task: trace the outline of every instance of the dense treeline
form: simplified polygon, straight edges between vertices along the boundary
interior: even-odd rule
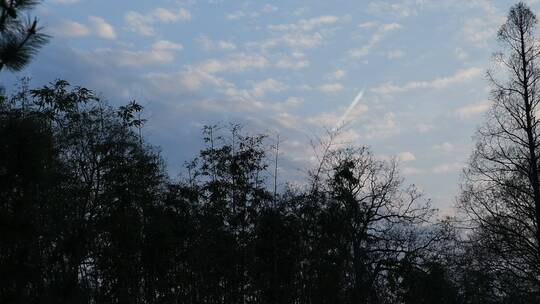
[[[502,289],[505,277],[493,276],[482,266],[486,255],[467,245],[447,223],[436,223],[428,201],[415,188],[404,185],[395,162],[376,159],[366,147],[334,147],[329,140],[323,144],[320,164],[310,172],[304,186],[288,187],[280,193],[273,193],[272,179],[268,179],[274,153],[264,135],[247,135],[236,125],[225,127],[208,126],[203,129],[204,150],[186,165],[184,178],[175,181],[168,178],[156,148],[147,144],[138,132],[144,122],[140,117],[141,107],[134,102],[115,110],[85,88],[73,87],[63,80],[31,91],[23,84],[18,93],[2,99],[0,106],[0,227],[1,239],[0,260],[0,303],[446,303],[497,303],[506,298],[524,296],[517,288],[512,296]]]
[[[273,146],[265,135],[245,133],[240,125],[207,126],[202,129],[203,150],[184,165],[182,177],[171,179],[157,149],[142,137],[142,107],[135,101],[115,109],[90,90],[59,80],[32,90],[25,79],[13,94],[0,93],[0,303],[352,303],[540,303],[540,124],[536,117],[540,103],[538,58],[540,51],[535,33],[537,18],[524,3],[514,5],[497,35],[504,48],[495,58],[498,69],[487,72],[493,87],[492,106],[485,125],[478,130],[476,146],[464,175],[462,194],[457,205],[460,215],[442,220],[425,196],[400,176],[397,161],[377,159],[367,147],[336,145],[334,131],[318,143],[317,163],[300,183],[289,184],[278,192],[279,143]],[[39,1],[6,1],[0,4],[0,69],[20,70],[48,38],[38,31],[37,22],[22,23],[17,12],[32,8]]]

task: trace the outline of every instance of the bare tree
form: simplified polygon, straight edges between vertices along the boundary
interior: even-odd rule
[[[487,72],[492,88],[492,107],[488,113],[486,124],[480,128],[476,137],[477,143],[468,167],[465,171],[465,179],[460,205],[469,217],[479,233],[484,236],[477,246],[488,246],[497,258],[490,260],[492,270],[501,273],[508,273],[533,285],[537,289],[540,285],[540,194],[539,161],[540,153],[539,122],[536,116],[540,101],[540,72],[538,68],[540,51],[539,43],[535,35],[537,18],[525,3],[518,3],[510,9],[507,19],[498,32],[498,39],[503,48],[502,52],[494,54],[495,68]]]
[[[430,203],[414,186],[404,187],[403,180],[399,175],[396,160],[379,160],[365,147],[346,147],[329,151],[321,167],[323,192],[327,199],[328,204],[335,206],[344,213],[344,233],[349,236],[349,245],[351,256],[352,300],[357,303],[379,303],[386,287],[387,276],[396,272],[403,260],[413,263],[423,254],[438,237],[438,233],[429,222],[435,210],[430,207]]]

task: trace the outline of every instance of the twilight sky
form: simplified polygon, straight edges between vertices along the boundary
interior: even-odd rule
[[[192,157],[201,146],[201,125],[232,121],[245,123],[248,130],[278,133],[283,140],[282,176],[300,176],[314,156],[308,140],[343,122],[347,123],[338,141],[368,145],[380,157],[398,156],[406,182],[418,185],[442,211],[448,211],[458,193],[460,172],[472,149],[474,133],[489,105],[489,88],[484,76],[493,52],[499,50],[494,36],[508,9],[516,1],[464,0],[283,1],[169,0],[49,0],[34,10],[53,38],[28,68],[17,74],[1,73],[0,83],[10,85],[21,76],[32,76],[33,85],[42,85],[59,77],[101,93],[112,104],[121,105],[134,98],[145,106],[145,135],[152,143],[160,146],[171,172],[178,173],[182,163]],[[534,11],[539,12],[540,4],[528,0]]]

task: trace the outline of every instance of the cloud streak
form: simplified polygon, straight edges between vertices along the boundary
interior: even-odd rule
[[[364,93],[364,89],[362,89],[357,95],[343,114],[338,120],[334,129],[337,129],[342,125],[346,124],[348,118],[351,113],[356,107],[363,97]]]

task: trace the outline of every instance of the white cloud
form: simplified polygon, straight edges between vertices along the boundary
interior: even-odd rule
[[[292,97],[288,97],[286,101],[284,102],[283,106],[290,107],[296,107],[302,105],[304,101],[304,99],[299,97],[291,96]]]
[[[246,101],[258,99],[263,97],[269,92],[278,92],[283,90],[287,87],[284,84],[272,78],[267,79],[253,84],[251,90],[239,90],[234,87],[230,87],[225,90],[225,94],[235,100],[246,100]]]
[[[432,169],[432,172],[436,174],[442,174],[459,171],[459,170],[463,169],[465,165],[462,163],[457,162],[453,163],[447,163],[436,166]]]
[[[343,69],[339,69],[326,75],[326,78],[332,80],[339,80],[346,76],[346,71],[342,70]]]
[[[430,131],[434,129],[435,128],[432,124],[424,123],[420,123],[416,125],[416,129],[421,133],[425,133]]]
[[[88,52],[79,52],[85,59],[94,63],[97,65],[110,65],[124,67],[136,67],[162,65],[172,62],[175,58],[175,52],[182,50],[182,45],[180,44],[165,40],[156,41],[148,50],[137,50],[137,51],[126,49],[116,50],[118,49],[103,48]]]
[[[472,18],[465,21],[462,30],[462,36],[468,41],[475,46],[480,47],[485,47],[488,45],[488,41],[494,37],[497,31],[497,27],[498,23],[494,24],[492,20],[481,18]]]
[[[215,73],[228,71],[237,72],[255,68],[259,69],[268,66],[268,60],[264,56],[257,54],[251,54],[239,53],[229,56],[225,60],[209,59],[198,65],[198,68],[206,72],[211,73]]]
[[[454,145],[448,142],[443,142],[445,143],[435,145],[432,147],[434,150],[446,153],[450,153],[455,151],[455,149],[456,149]]]
[[[227,14],[226,18],[230,20],[238,20],[244,18],[257,18],[260,14],[257,12],[248,12],[240,10],[239,10],[232,13]]]
[[[390,112],[385,114],[382,118],[372,117],[372,121],[365,125],[366,133],[365,137],[368,139],[375,138],[381,138],[390,136],[399,132],[396,121],[396,115],[392,112]]]
[[[488,100],[484,100],[479,102],[461,107],[455,110],[455,115],[462,119],[470,118],[471,117],[485,112],[489,109],[490,105],[490,103]]]
[[[106,22],[103,18],[94,16],[90,16],[89,18],[90,22],[92,25],[93,31],[98,37],[106,39],[115,39],[116,37],[115,31],[113,27],[113,26]]]
[[[335,143],[339,145],[348,145],[356,143],[361,137],[360,133],[356,130],[351,128],[349,128],[338,133],[336,138],[335,139]]]
[[[401,58],[405,56],[405,52],[401,50],[393,50],[388,52],[388,58],[391,59],[397,59]]]
[[[161,40],[156,42],[152,45],[152,49],[157,50],[163,51],[166,50],[170,50],[179,51],[183,49],[183,45],[178,43],[173,42],[166,40]]]
[[[459,60],[464,61],[468,59],[469,57],[468,53],[462,48],[458,47],[454,50],[454,54]]]
[[[285,85],[282,83],[272,78],[270,78],[263,81],[254,84],[251,92],[253,96],[257,97],[261,97],[263,96],[268,92],[278,92],[284,89]]]
[[[267,28],[273,36],[261,41],[247,43],[247,47],[253,47],[260,48],[264,50],[271,48],[278,47],[287,46],[293,49],[293,51],[297,51],[301,49],[308,49],[313,48],[321,44],[329,34],[330,32],[322,27],[331,25],[339,21],[338,17],[330,15],[326,15],[307,19],[301,19],[295,23],[267,25]]]
[[[347,113],[347,122],[352,121],[356,119],[364,113],[368,112],[368,106],[364,104],[356,104],[351,110],[347,107],[341,107],[337,111],[331,112],[327,112],[306,118],[306,122],[313,125],[318,126],[332,127],[332,128],[341,123],[343,123],[343,119],[344,113]]]
[[[326,16],[321,16],[313,18],[307,19],[301,19],[296,23],[288,24],[268,25],[268,29],[276,31],[310,31],[318,27],[325,25],[336,23],[339,19],[335,16],[329,15],[324,15]]]
[[[154,25],[158,23],[175,23],[179,21],[186,21],[191,19],[191,15],[189,11],[183,8],[177,9],[176,10],[170,9],[161,8],[157,8],[146,14],[142,14],[137,12],[131,11],[127,12],[124,18],[124,20],[130,30],[145,36],[150,36],[155,34],[155,30]]]
[[[315,47],[321,44],[323,40],[323,35],[318,32],[310,34],[294,33],[283,35],[282,38],[274,42],[274,46],[282,42],[289,46],[293,48],[307,48],[307,49]]]
[[[154,65],[161,65],[172,62],[174,59],[174,55],[170,52],[155,50],[142,51],[120,50],[116,50],[105,48],[92,51],[94,52],[85,53],[87,59],[98,64],[103,64],[127,67],[136,67]]]
[[[208,36],[204,35],[201,35],[197,40],[197,41],[202,48],[207,51],[218,50],[232,50],[236,49],[236,45],[233,43],[229,41],[222,40],[216,41],[211,40]]]
[[[408,167],[402,167],[404,168],[400,171],[405,175],[408,176],[418,175],[423,173],[425,172],[421,169],[414,167],[406,166]]]
[[[300,121],[299,117],[298,117],[287,112],[282,112],[277,114],[272,118],[280,125],[286,128],[293,129],[297,129],[298,127],[298,122]]]
[[[67,20],[58,25],[52,27],[52,31],[54,35],[66,37],[81,37],[90,35],[91,33],[90,29],[87,26],[77,22]]]
[[[406,92],[421,89],[440,89],[445,88],[453,84],[465,82],[475,78],[482,74],[482,69],[477,67],[459,70],[454,74],[449,76],[426,81],[416,81],[410,82],[401,86],[390,83],[386,83],[378,86],[372,89],[373,92],[383,94],[389,94]]]
[[[397,155],[398,159],[402,162],[408,162],[416,160],[416,158],[414,154],[406,151],[407,152],[402,152]]]
[[[124,18],[125,21],[129,27],[129,29],[142,35],[150,36],[154,34],[154,29],[151,25],[153,22],[153,18],[144,15],[137,12],[129,11],[131,12],[127,12]]]
[[[330,83],[328,84],[324,84],[319,86],[318,89],[319,90],[326,93],[333,93],[341,91],[344,89],[343,85],[339,83]]]
[[[270,4],[265,4],[262,9],[263,12],[267,13],[274,12],[278,10],[278,7],[274,6]]]
[[[258,18],[261,14],[265,14],[272,13],[278,11],[278,7],[274,6],[270,4],[265,4],[262,8],[258,9],[241,9],[227,14],[226,17],[229,20],[237,20],[245,18],[252,19]]]
[[[286,112],[291,109],[294,108],[301,106],[304,102],[304,99],[299,97],[293,96],[289,96],[286,100],[282,102],[272,103],[271,105],[272,109],[281,113],[282,112]]]
[[[191,19],[191,15],[189,11],[183,8],[181,8],[178,10],[174,10],[162,8],[156,8],[152,13],[151,15],[156,19],[164,23],[174,23],[178,21],[182,21],[189,20]]]
[[[380,1],[369,3],[367,10],[369,13],[379,15],[384,14],[388,14],[399,17],[407,17],[412,16],[417,14],[416,6],[414,8],[414,4],[410,4],[405,2],[392,3],[378,0]]]
[[[319,45],[323,42],[324,38],[323,34],[319,32],[310,33],[302,32],[292,32],[288,33],[282,34],[277,37],[269,38],[259,42],[251,42],[246,45],[249,47],[257,47],[265,50],[271,48],[284,46],[284,45],[294,49],[294,50],[305,49],[310,49],[315,47]]]
[[[305,68],[310,66],[310,62],[302,55],[303,56],[294,56],[293,58],[286,56],[280,56],[276,63],[276,67],[283,69],[298,69]]]
[[[377,23],[372,21],[366,21],[368,22],[364,22],[358,25],[359,28],[372,28],[377,26]]]
[[[359,57],[363,57],[369,54],[372,49],[385,37],[388,32],[399,29],[403,26],[397,23],[390,23],[388,24],[384,24],[380,25],[371,38],[365,45],[359,48],[356,48],[349,51],[350,56],[357,58]]]
[[[467,19],[463,25],[461,33],[462,38],[474,46],[483,48],[488,46],[489,41],[494,38],[500,25],[505,22],[505,16],[498,12],[494,5],[494,1],[484,0],[477,0],[473,1],[467,1],[466,5],[470,7],[477,7],[484,11],[480,16]]]
[[[155,80],[159,79],[171,83],[179,84],[184,88],[190,90],[198,90],[203,84],[208,83],[220,87],[234,87],[232,84],[217,76],[216,74],[228,72],[240,72],[248,70],[265,68],[269,64],[267,58],[261,55],[257,54],[236,53],[238,54],[233,54],[222,60],[214,59],[209,59],[196,65],[187,65],[184,70],[178,74],[151,74],[151,78]]]
[[[103,18],[94,16],[88,16],[90,25],[81,24],[81,23],[69,20],[64,21],[61,23],[52,27],[53,34],[63,37],[81,37],[93,35],[105,39],[115,39],[116,37],[115,31],[113,26],[106,22]]]

